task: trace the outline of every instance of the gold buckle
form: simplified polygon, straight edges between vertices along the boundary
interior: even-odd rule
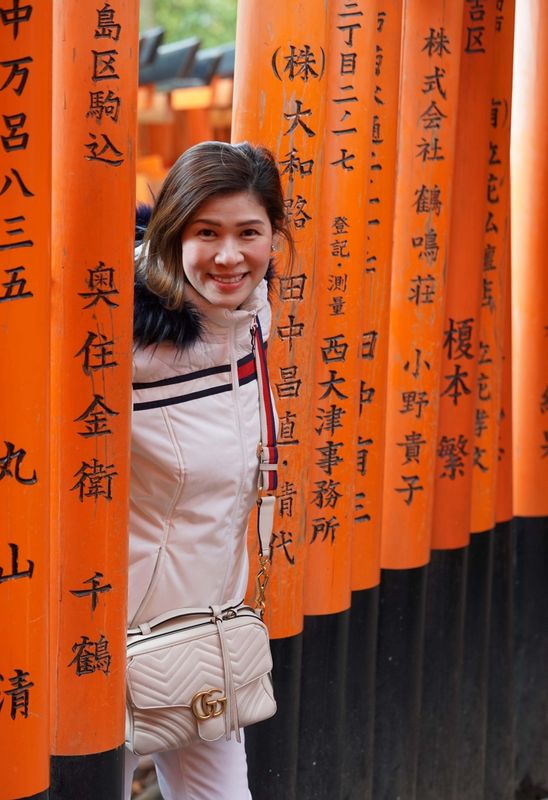
[[[226,706],[227,699],[223,694],[222,689],[213,688],[201,691],[195,694],[192,700],[191,709],[194,716],[198,721],[202,721],[220,716],[224,713]],[[213,697],[217,694],[223,695],[220,697]]]

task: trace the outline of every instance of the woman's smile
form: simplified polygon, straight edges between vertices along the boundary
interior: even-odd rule
[[[210,277],[217,282],[222,284],[233,285],[240,283],[243,279],[248,273],[241,273],[232,276],[228,276],[216,275],[212,274]]]

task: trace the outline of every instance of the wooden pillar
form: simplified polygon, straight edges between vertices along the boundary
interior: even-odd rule
[[[49,586],[49,543],[50,463],[48,447],[50,408],[49,377],[50,319],[50,279],[51,85],[51,49],[52,7],[50,2],[2,2],[0,9],[0,98],[2,106],[0,141],[0,357],[3,378],[0,396],[0,709],[0,747],[2,767],[0,799],[46,798],[49,784]]]
[[[483,781],[483,748],[478,742],[486,711],[485,703],[469,702],[471,691],[478,692],[477,674],[473,667],[480,659],[481,648],[473,648],[465,675],[463,669],[464,627],[466,604],[470,503],[471,499],[475,396],[474,388],[477,368],[484,240],[484,216],[489,130],[489,109],[494,38],[495,3],[474,6],[465,3],[463,10],[455,161],[449,234],[439,396],[439,414],[436,449],[431,561],[428,569],[421,718],[421,738],[417,796],[424,800],[444,795],[449,799],[460,796],[457,784],[461,778],[471,785],[467,791],[481,796]],[[461,737],[454,735],[462,721],[467,733]],[[467,695],[467,703],[461,704],[461,691]]]
[[[352,555],[365,560],[372,550],[365,547],[371,514],[366,510],[364,483],[359,461],[358,430],[363,433],[370,404],[383,401],[363,379],[364,354],[375,353],[374,326],[367,330],[369,292],[374,279],[363,271],[367,256],[367,218],[371,218],[368,185],[370,156],[366,143],[369,131],[373,89],[374,40],[376,24],[375,9],[364,4],[335,0],[328,5],[327,71],[325,129],[320,186],[320,203],[316,220],[316,258],[314,268],[316,287],[316,336],[310,339],[310,358],[313,366],[311,415],[308,422],[311,434],[308,456],[310,467],[306,488],[304,609],[306,615],[304,628],[301,729],[305,731],[300,743],[298,797],[308,792],[319,797],[337,797],[341,790],[341,768],[333,769],[329,764],[341,764],[347,750],[342,722],[347,688],[347,657],[351,594]],[[334,732],[328,743],[319,732],[325,723]],[[313,701],[318,695],[326,698],[321,706]]]
[[[455,146],[463,3],[408,1],[404,6],[398,123],[397,176],[393,240],[386,412],[386,429],[381,546],[381,577],[377,675],[377,705],[375,727],[374,797],[403,796],[414,799],[419,749],[419,720],[426,578],[426,565],[430,557],[443,314]]]
[[[337,613],[350,607],[351,561],[354,533],[363,542],[362,528],[367,528],[368,518],[356,445],[358,428],[363,432],[370,405],[377,402],[374,389],[367,389],[362,376],[362,366],[368,354],[374,353],[378,332],[364,330],[364,318],[369,321],[368,307],[364,300],[367,279],[372,280],[363,268],[367,257],[367,228],[363,221],[370,215],[368,190],[369,158],[365,143],[370,123],[375,16],[356,7],[351,14],[343,0],[335,0],[329,7],[329,36],[327,52],[327,104],[319,212],[316,219],[317,247],[315,278],[317,285],[316,340],[313,353],[314,371],[312,395],[312,457],[306,493],[307,514],[304,612],[309,615]],[[366,553],[356,544],[356,554],[365,559]]]
[[[120,798],[122,789],[127,571],[127,517],[129,469],[129,414],[133,277],[134,167],[136,112],[137,15],[132,0],[117,0],[101,5],[59,0],[55,1],[54,52],[54,133],[53,190],[53,313],[55,336],[52,352],[52,494],[56,499],[51,516],[53,550],[55,634],[52,638],[52,660],[54,664],[52,740],[52,790],[57,798]]]
[[[355,457],[355,496],[358,521],[353,522],[351,569],[352,598],[351,602],[346,669],[345,737],[354,745],[345,748],[343,796],[353,800],[369,800],[372,796],[375,689],[379,595],[386,395],[387,390],[388,342],[393,217],[394,211],[402,17],[403,11],[401,0],[380,0],[375,3],[362,5],[366,14],[365,25],[374,35],[368,62],[368,117],[361,143],[364,155],[368,155],[368,172],[365,179],[367,201],[361,223],[366,239],[366,249],[361,268],[361,286],[359,294],[362,318],[356,370],[357,380],[353,411],[356,419],[351,452]]]
[[[268,600],[267,619],[271,636],[278,712],[273,720],[248,733],[251,790],[268,800],[282,796],[294,800],[298,797],[301,679],[303,668],[303,615],[307,495],[306,490],[312,432],[310,421],[311,389],[311,344],[314,340],[317,277],[315,270],[317,219],[320,210],[326,76],[327,18],[325,6],[309,0],[277,5],[241,0],[238,9],[232,138],[234,142],[246,140],[269,147],[277,159],[285,189],[286,205],[296,238],[297,257],[289,270],[282,251],[275,256],[276,274],[273,297],[273,320],[269,348],[269,371],[279,417],[279,445],[280,459],[277,513],[272,541],[273,563]],[[251,531],[250,552],[256,551],[255,531]]]
[[[476,372],[472,494],[470,512],[471,537],[467,593],[471,599],[482,599],[474,607],[469,603],[466,627],[474,629],[465,658],[465,669],[473,662],[479,667],[473,694],[477,702],[476,707],[486,707],[486,724],[475,725],[473,729],[482,733],[476,753],[484,752],[484,769],[485,793],[504,798],[513,761],[512,716],[513,665],[509,653],[511,639],[512,587],[509,578],[511,531],[509,527],[495,528],[502,379],[506,275],[509,268],[510,186],[509,156],[512,95],[512,67],[514,12],[514,0],[502,0],[496,7],[494,37],[495,41],[491,93],[488,103],[489,119],[488,149],[484,155],[487,165],[487,176],[484,215],[485,220],[480,315],[478,367]],[[488,643],[487,653],[477,642]],[[482,791],[476,780],[473,792]],[[481,663],[476,660],[478,651],[482,657]]]
[[[548,693],[535,687],[546,687],[546,665],[548,661],[548,502],[548,363],[548,273],[546,267],[544,235],[548,225],[548,206],[546,200],[546,177],[548,173],[548,149],[545,141],[548,127],[548,8],[542,0],[516,0],[516,11],[511,160],[512,172],[512,299],[514,507],[517,532],[516,565],[516,691],[517,730],[516,785],[544,786],[548,785]]]
[[[239,6],[234,96],[233,141],[247,140],[268,146],[276,155],[285,189],[287,211],[293,225],[298,255],[289,273],[282,254],[275,257],[276,271],[269,368],[280,419],[279,442],[281,456],[278,514],[274,540],[274,566],[270,592],[269,630],[274,638],[293,635],[302,629],[306,498],[304,488],[308,467],[307,444],[312,433],[309,423],[310,393],[310,354],[308,348],[315,331],[315,317],[307,313],[314,303],[316,290],[315,257],[317,216],[320,210],[321,154],[324,131],[326,52],[326,17],[311,0],[305,0],[277,10],[245,0]],[[296,35],[306,30],[306,42]],[[256,36],[257,30],[261,31],[260,44]],[[301,122],[312,132],[308,135]]]
[[[476,400],[473,466],[474,473],[471,506],[471,532],[476,533],[492,530],[495,522],[496,482],[499,449],[499,431],[502,377],[502,357],[504,334],[504,298],[506,282],[506,272],[509,267],[510,181],[510,129],[512,98],[512,69],[514,0],[504,0],[500,7],[504,11],[495,16],[495,55],[489,111],[490,117],[488,150],[485,155],[488,170],[485,203],[484,253],[482,263],[482,278],[479,355],[476,385]]]
[[[438,408],[438,385],[440,373],[445,275],[442,267],[447,257],[457,111],[462,3],[454,3],[449,11],[436,2],[425,4],[409,2],[406,7],[403,36],[402,84],[400,99],[398,153],[398,180],[396,192],[389,353],[385,475],[381,561],[383,567],[392,569],[422,566],[428,562],[430,550]],[[443,83],[435,78],[443,73]],[[439,85],[443,86],[444,97],[440,94]]]

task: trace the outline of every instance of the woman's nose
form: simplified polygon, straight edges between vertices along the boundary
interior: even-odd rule
[[[231,239],[226,239],[221,242],[218,251],[215,256],[215,263],[221,265],[231,265],[239,263],[244,259],[241,250],[238,245],[238,243]]]

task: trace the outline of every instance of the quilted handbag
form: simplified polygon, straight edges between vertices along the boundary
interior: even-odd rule
[[[276,710],[271,678],[272,662],[267,628],[262,621],[265,592],[270,566],[270,539],[273,525],[275,496],[277,462],[274,418],[261,330],[257,319],[254,342],[258,384],[262,439],[257,450],[259,461],[258,526],[259,550],[259,572],[257,576],[256,610],[246,605],[174,609],[128,630],[126,681],[126,744],[136,755],[147,755],[156,752],[184,747],[199,741],[214,741],[224,736],[229,740],[233,731],[240,742],[240,728],[270,717]]]
[[[229,739],[233,730],[239,740],[239,728],[272,716],[276,710],[271,678],[272,662],[267,628],[251,607],[241,605],[234,608],[187,609],[162,615],[128,632],[126,743],[134,753],[140,755],[187,746],[199,740],[212,741],[224,736]]]

